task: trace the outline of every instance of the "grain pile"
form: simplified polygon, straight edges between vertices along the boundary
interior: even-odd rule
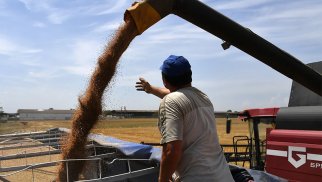
[[[79,98],[79,105],[72,119],[72,128],[62,153],[62,159],[76,159],[85,158],[85,146],[87,137],[90,131],[96,123],[102,111],[102,98],[105,90],[115,73],[116,67],[119,59],[130,43],[138,34],[133,20],[129,17],[125,17],[125,22],[117,30],[105,49],[102,55],[98,59],[96,68],[91,78],[87,89],[84,95]],[[84,161],[68,162],[68,180],[73,181],[77,180],[79,175],[82,171],[84,165]],[[57,181],[67,181],[66,162],[60,164]]]

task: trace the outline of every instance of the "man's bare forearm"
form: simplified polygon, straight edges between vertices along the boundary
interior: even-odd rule
[[[163,147],[161,162],[160,167],[159,182],[169,182],[173,173],[174,173],[181,159],[182,153],[182,141],[178,141],[175,141],[164,144]]]
[[[163,88],[159,87],[151,86],[151,91],[150,93],[162,99],[164,96],[170,93],[170,90],[166,89],[168,88]]]

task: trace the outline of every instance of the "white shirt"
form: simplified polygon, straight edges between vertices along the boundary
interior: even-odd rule
[[[225,159],[220,145],[218,139],[216,128],[213,105],[205,94],[193,87],[187,87],[178,90],[167,95],[162,99],[159,110],[159,120],[158,125],[161,135],[161,144],[162,144],[181,139],[183,147],[183,154],[176,173],[180,177],[180,181],[188,182],[192,181],[211,182],[217,181],[230,182],[234,182],[227,163]]]

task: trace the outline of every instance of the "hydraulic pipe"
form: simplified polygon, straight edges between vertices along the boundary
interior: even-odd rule
[[[188,21],[236,47],[267,65],[286,76],[296,81],[322,97],[322,75],[309,67],[296,58],[244,27],[197,0],[147,0],[136,4],[127,10],[126,14],[129,13],[134,20],[140,34],[144,32],[148,28],[169,14],[172,13]]]

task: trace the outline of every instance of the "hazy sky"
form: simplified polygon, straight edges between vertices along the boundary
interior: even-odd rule
[[[23,0],[0,0],[0,104],[6,112],[15,112],[19,109],[68,109],[77,107],[77,98],[84,92],[99,55],[115,30],[122,22],[125,9],[129,7],[133,1],[125,0]],[[162,86],[159,67],[165,58],[170,54],[183,55],[191,62],[193,73],[193,85],[205,92],[209,96],[217,111],[231,110],[243,110],[249,108],[258,108],[287,106],[291,84],[291,80],[241,51],[233,47],[225,51],[221,47],[222,41],[216,37],[174,15],[169,15],[144,33],[136,38],[121,58],[117,74],[112,85],[107,91],[104,98],[105,109],[119,109],[122,105],[129,109],[157,109],[159,105],[159,98],[136,91],[134,86],[139,76],[145,77],[152,84]],[[322,60],[322,0],[314,0],[204,0],[203,2],[235,21],[244,26],[306,63]]]

